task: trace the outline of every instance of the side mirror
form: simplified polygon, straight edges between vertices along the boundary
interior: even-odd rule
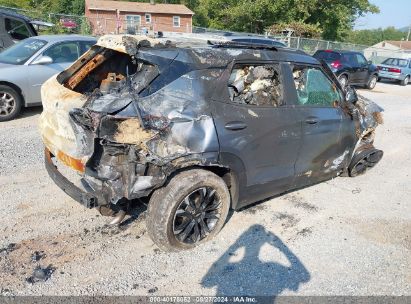
[[[51,64],[53,63],[53,59],[51,57],[47,56],[42,56],[38,58],[31,63],[34,65],[44,65]]]
[[[346,101],[354,104],[358,101],[358,97],[355,89],[350,86],[347,86],[345,93],[345,97]]]
[[[374,63],[370,60],[368,61],[367,62],[368,65],[372,65]]]

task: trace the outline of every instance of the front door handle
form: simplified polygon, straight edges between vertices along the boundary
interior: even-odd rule
[[[314,124],[318,123],[319,120],[318,117],[310,116],[311,117],[307,117],[305,121],[307,124]]]
[[[229,130],[242,130],[246,128],[247,128],[247,124],[243,123],[245,122],[237,121],[233,121],[225,124],[225,128]]]

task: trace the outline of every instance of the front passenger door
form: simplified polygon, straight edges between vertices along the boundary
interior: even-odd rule
[[[330,177],[336,175],[344,166],[351,153],[351,146],[349,137],[342,140],[343,133],[342,133],[344,114],[339,106],[342,101],[342,94],[336,86],[323,72],[320,68],[300,65],[295,65],[293,69],[294,82],[297,93],[297,104],[295,110],[299,113],[302,123],[302,137],[301,150],[298,157],[295,168],[296,172],[295,187],[301,187],[328,179]]]

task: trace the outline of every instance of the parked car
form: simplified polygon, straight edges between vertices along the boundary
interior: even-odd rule
[[[379,71],[379,79],[385,79],[398,80],[401,85],[405,86],[409,83],[411,76],[411,59],[393,58],[388,58],[380,64],[377,67]]]
[[[93,45],[97,42],[91,37],[72,35],[57,35],[55,36],[41,36],[28,38],[3,51],[0,55],[0,121],[4,121],[14,119],[19,113],[22,107],[27,107],[41,104],[41,97],[40,93],[41,85],[53,75],[59,73],[65,69],[75,61]]]
[[[377,83],[378,77],[378,69],[371,61],[367,61],[361,52],[348,51],[328,50],[317,50],[313,56],[319,60],[324,60],[335,74],[343,87],[347,85],[353,85],[364,86],[369,89],[373,89]]]
[[[36,27],[44,26],[48,27],[53,26],[53,24],[37,20],[33,20],[25,16],[8,10],[0,9],[0,52],[4,49],[24,39],[34,36],[38,35]]]
[[[87,208],[98,208],[102,214],[115,216],[111,224],[118,224],[123,220],[129,200],[148,198],[147,226],[149,234],[155,243],[164,250],[188,249],[213,238],[224,225],[230,208],[237,210],[258,201],[283,192],[313,184],[344,174],[356,176],[377,164],[384,152],[373,147],[375,129],[382,120],[381,108],[371,101],[361,98],[350,88],[344,91],[329,68],[301,51],[252,45],[219,43],[204,48],[179,48],[140,37],[109,36],[100,38],[99,42],[78,61],[65,71],[47,81],[42,88],[44,109],[39,124],[45,147],[45,162],[49,175],[62,190]],[[61,165],[66,165],[80,174],[82,187],[76,186],[61,173]]]
[[[60,25],[65,28],[70,29],[74,29],[78,27],[78,26],[77,22],[71,19],[63,18],[61,19],[60,20]]]
[[[228,36],[224,37],[225,42],[226,41],[230,41],[240,43],[248,43],[264,45],[272,46],[277,47],[287,47],[287,45],[280,41],[269,38],[260,37],[256,36]]]

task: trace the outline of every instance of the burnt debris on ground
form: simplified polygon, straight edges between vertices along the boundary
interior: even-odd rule
[[[37,266],[33,271],[32,275],[28,278],[26,280],[28,283],[33,284],[39,282],[44,282],[48,280],[55,271],[57,269],[51,265],[48,265],[48,266],[44,268],[40,266]]]

